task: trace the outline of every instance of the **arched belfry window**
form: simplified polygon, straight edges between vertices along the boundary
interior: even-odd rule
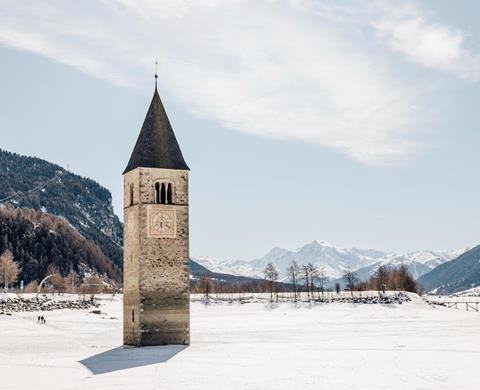
[[[166,183],[162,183],[161,186],[161,194],[160,203],[162,204],[166,204]]]
[[[173,196],[174,192],[173,183],[167,182],[156,182],[155,185],[155,197],[154,199],[155,203],[160,204],[173,204],[174,202]]]
[[[167,188],[167,203],[169,204],[173,204],[173,199],[172,188],[172,184],[170,183],[168,183]]]
[[[160,183],[158,182],[156,183],[155,184],[155,203],[159,204],[160,202]]]

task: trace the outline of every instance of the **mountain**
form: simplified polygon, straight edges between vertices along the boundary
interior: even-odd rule
[[[435,252],[431,251],[421,251],[408,253],[403,255],[399,255],[391,253],[386,256],[379,261],[371,265],[356,270],[356,274],[360,281],[366,281],[375,273],[379,266],[383,265],[389,268],[397,267],[402,264],[407,266],[409,273],[416,279],[429,272],[437,266],[455,258],[466,251],[466,249],[459,250]]]
[[[461,249],[436,252],[432,251],[421,251],[409,253],[404,256],[409,260],[418,263],[426,265],[433,269],[439,265],[452,260],[456,258],[466,252],[470,248],[463,248]]]
[[[117,281],[121,281],[121,270],[106,257],[96,244],[86,239],[63,218],[31,209],[17,208],[2,206],[0,210],[0,253],[7,249],[12,251],[15,259],[20,265],[22,269],[20,277],[27,283],[33,280],[39,281],[46,275],[49,265],[53,265],[65,276],[72,270],[81,275],[88,273],[96,273]]]
[[[236,275],[244,275],[253,277],[262,278],[264,269],[269,262],[273,263],[279,271],[280,280],[285,281],[287,278],[286,271],[294,259],[300,265],[307,264],[309,261],[318,266],[323,266],[327,274],[331,277],[339,277],[345,268],[349,267],[356,269],[373,263],[387,254],[379,251],[353,249],[349,250],[336,247],[324,241],[314,241],[305,245],[296,251],[292,251],[277,247],[269,251],[265,256],[249,261],[236,260],[216,261],[210,258],[196,258],[196,261],[207,266],[214,271],[230,273]]]
[[[373,265],[367,267],[361,268],[355,271],[359,281],[367,281],[377,270],[382,265],[388,268],[395,268],[401,265],[406,265],[409,272],[415,279],[431,270],[429,266],[419,263],[407,260],[403,258],[399,258],[398,260],[394,261],[383,260],[373,264]]]
[[[428,291],[434,290],[439,294],[453,293],[473,288],[480,285],[480,245],[469,250],[453,260],[440,265],[428,273],[425,274],[418,279],[423,288]]]
[[[234,275],[230,274],[217,272],[213,272],[206,267],[200,264],[191,258],[189,263],[190,271],[190,277],[191,281],[195,281],[205,276],[217,282],[228,284],[233,284],[254,283],[259,282],[258,278],[254,278],[243,276]]]
[[[118,267],[122,267],[123,251],[123,225],[113,211],[111,193],[95,181],[71,173],[59,166],[38,158],[23,156],[0,149],[0,205],[9,203],[17,207],[30,208],[47,213],[64,217],[82,236],[94,242],[111,261]]]
[[[429,251],[421,251],[408,253],[403,255],[371,249],[362,249],[354,248],[348,249],[337,247],[325,241],[313,241],[294,251],[276,247],[272,249],[263,257],[248,261],[242,260],[231,260],[219,261],[209,257],[195,257],[195,261],[207,267],[213,271],[253,277],[262,278],[264,269],[269,262],[273,263],[279,272],[280,280],[287,281],[287,269],[294,259],[300,266],[312,262],[317,267],[323,267],[328,277],[332,279],[341,278],[344,271],[347,267],[356,270],[362,280],[368,279],[381,264],[391,266],[406,264],[413,276],[417,277],[431,270],[436,266],[452,259],[466,250],[437,252]]]

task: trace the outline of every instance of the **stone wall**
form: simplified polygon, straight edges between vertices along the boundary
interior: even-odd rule
[[[188,184],[188,171],[147,168],[138,168],[125,174],[125,236],[124,265],[124,344],[136,345],[189,344],[189,276],[188,261],[189,257]],[[159,180],[168,181],[174,184],[174,205],[155,204],[155,183]],[[174,214],[174,227],[164,234],[152,235],[152,215],[166,211]],[[130,205],[130,183],[134,185],[133,205]]]

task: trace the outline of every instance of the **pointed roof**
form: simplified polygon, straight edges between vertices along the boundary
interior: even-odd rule
[[[162,168],[169,169],[190,170],[186,164],[167,115],[162,103],[156,87],[155,91],[138,138],[131,156],[126,168],[124,174],[138,167],[151,168]]]

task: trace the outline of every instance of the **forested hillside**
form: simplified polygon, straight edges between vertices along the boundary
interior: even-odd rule
[[[62,216],[86,238],[96,243],[106,256],[118,267],[122,267],[123,245],[123,228],[120,221],[113,211],[110,192],[95,181],[70,173],[59,166],[38,158],[23,156],[5,151],[0,149],[0,203],[29,208],[56,215]]]
[[[480,245],[466,252],[457,258],[441,265],[418,279],[419,283],[428,291],[433,290],[440,294],[446,294],[453,293],[469,289],[473,287],[480,286]]]
[[[64,218],[29,209],[17,208],[2,206],[0,210],[0,254],[8,249],[13,252],[14,260],[18,262],[22,268],[20,278],[27,283],[33,280],[39,280],[45,276],[48,266],[52,265],[59,270],[64,277],[72,270],[82,276],[86,273],[96,273],[116,281],[121,281],[121,271],[119,267],[112,263],[94,243],[81,236]]]

